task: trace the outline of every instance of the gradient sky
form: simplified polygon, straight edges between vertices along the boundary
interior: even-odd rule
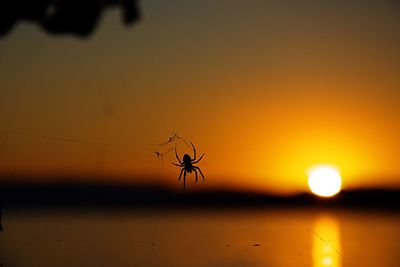
[[[208,181],[199,188],[220,186],[257,189],[282,193],[307,190],[307,169],[318,164],[331,164],[340,169],[345,188],[366,187],[400,187],[399,153],[400,149],[400,6],[394,1],[277,1],[182,1],[141,0],[143,19],[130,29],[122,26],[118,10],[107,11],[94,34],[87,41],[70,36],[56,37],[48,35],[32,24],[22,23],[7,37],[0,39],[0,172],[4,175],[25,175],[46,176],[58,174],[71,174],[102,179],[128,179],[134,182],[150,181],[176,186],[179,169],[169,163],[175,159],[170,152],[163,164],[152,152],[164,149],[150,144],[165,142],[175,130],[187,140],[193,141],[199,152],[205,152],[206,156],[200,165]],[[181,142],[177,149],[182,154],[191,150]],[[73,139],[68,142],[39,136]]]

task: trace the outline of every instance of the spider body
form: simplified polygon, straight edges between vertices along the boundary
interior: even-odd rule
[[[204,176],[201,170],[198,166],[193,165],[197,163],[203,158],[204,154],[201,155],[199,159],[196,159],[196,150],[192,142],[191,144],[194,152],[194,156],[192,160],[189,154],[185,154],[182,159],[183,160],[180,159],[175,148],[175,153],[176,157],[179,162],[179,164],[173,163],[173,165],[177,166],[182,168],[178,179],[179,182],[183,173],[183,187],[185,190],[186,182],[186,174],[194,172],[195,174],[195,179],[194,183],[198,183],[198,171],[202,177],[203,181],[205,181]]]
[[[193,166],[192,164],[192,160],[190,156],[191,155],[186,154],[184,155],[182,160],[184,165],[187,166]]]

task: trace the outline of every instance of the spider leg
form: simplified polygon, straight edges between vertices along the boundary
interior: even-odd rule
[[[184,170],[184,168],[182,168],[182,169],[179,176],[178,181],[180,181],[182,174]]]
[[[183,185],[184,190],[185,190],[186,180],[186,173],[187,175],[186,169],[182,169],[184,170]]]
[[[175,146],[175,155],[181,165],[182,164],[184,163],[179,159],[176,148]]]
[[[203,153],[198,160],[194,161],[195,159],[192,160],[192,164],[198,163],[203,157],[205,154],[206,153]]]
[[[195,173],[195,179],[194,183],[197,183],[198,181],[198,174],[196,169],[193,169]]]
[[[192,142],[190,142],[192,146],[194,153],[194,159],[193,157],[192,161],[196,160],[196,151],[195,147]]]
[[[204,182],[205,180],[204,176],[200,168],[196,166],[193,167],[193,168],[198,170],[200,173],[203,179]]]
[[[183,167],[183,165],[181,164],[171,163],[174,165],[179,167]]]

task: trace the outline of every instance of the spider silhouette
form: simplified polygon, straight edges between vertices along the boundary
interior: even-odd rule
[[[196,166],[192,165],[197,163],[202,159],[205,154],[205,153],[202,154],[199,159],[196,160],[196,151],[195,147],[191,141],[191,143],[194,153],[194,157],[193,159],[187,154],[184,155],[182,160],[181,161],[177,153],[176,146],[175,149],[175,154],[180,164],[172,163],[174,166],[182,167],[178,180],[179,182],[180,180],[183,172],[184,175],[183,180],[183,187],[185,190],[186,182],[186,176],[187,172],[191,174],[193,170],[195,174],[195,179],[194,183],[198,183],[198,175],[197,171],[199,171],[202,177],[203,181],[205,181],[204,176],[201,170],[198,166]]]

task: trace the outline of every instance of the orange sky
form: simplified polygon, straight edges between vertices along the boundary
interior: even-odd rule
[[[0,172],[4,174],[55,174],[68,173],[107,177],[124,176],[136,182],[139,175],[149,180],[179,186],[176,181],[180,170],[169,164],[175,159],[169,153],[163,165],[152,152],[161,149],[150,144],[163,142],[175,131],[188,140],[192,140],[200,152],[205,152],[206,156],[200,164],[208,182],[200,187],[231,186],[279,192],[307,191],[306,170],[316,164],[331,164],[339,168],[344,179],[344,187],[381,187],[400,186],[400,169],[398,165],[400,121],[400,64],[399,5],[389,1],[355,1],[320,3],[313,1],[256,1],[246,4],[235,1],[190,1],[142,1],[143,20],[131,29],[122,28],[117,10],[107,12],[95,34],[89,40],[80,40],[73,37],[50,37],[31,24],[22,24],[11,34],[0,40]],[[85,141],[73,142],[38,137],[34,135]],[[181,144],[178,149],[182,155],[188,148]],[[23,133],[12,134],[3,131]]]

